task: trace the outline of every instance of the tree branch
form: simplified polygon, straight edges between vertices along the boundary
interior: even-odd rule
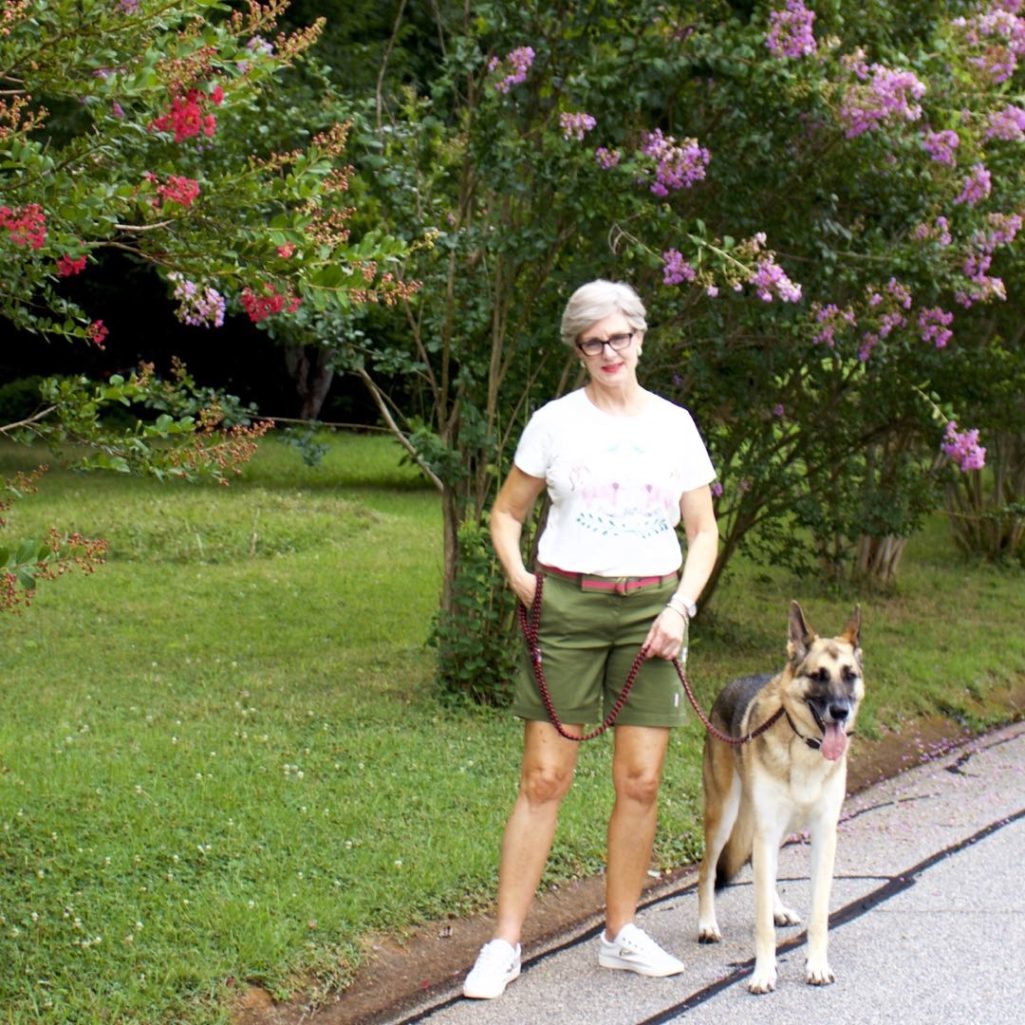
[[[445,489],[442,481],[430,468],[425,462],[396,423],[388,408],[383,396],[373,380],[364,368],[360,367],[355,371],[368,389],[389,429],[417,465],[431,481],[439,493],[443,493]]]

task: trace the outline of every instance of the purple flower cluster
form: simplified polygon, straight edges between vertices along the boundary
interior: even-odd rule
[[[879,64],[873,64],[867,68],[860,64],[852,66],[852,71],[865,82],[849,85],[840,108],[840,118],[846,125],[846,138],[854,138],[896,118],[915,122],[921,115],[921,106],[913,101],[919,99],[924,95],[926,88],[913,72],[891,69]]]
[[[958,465],[959,469],[963,472],[982,469],[985,464],[986,449],[978,444],[979,433],[977,429],[972,429],[962,432],[958,432],[956,421],[949,421],[946,426],[944,440],[941,446],[943,453]]]
[[[851,328],[857,327],[857,320],[851,308],[840,309],[836,304],[831,303],[823,306],[816,303],[813,307],[814,318],[818,326],[818,330],[813,339],[814,344],[821,344],[834,349],[836,342],[835,337],[837,330],[842,330],[845,324]]]
[[[611,150],[605,147],[598,147],[595,151],[595,157],[596,161],[601,168],[608,170],[618,165],[621,159],[621,154],[619,150]]]
[[[1019,142],[1025,140],[1025,109],[1012,105],[1007,105],[1003,110],[995,112],[989,116],[987,129],[984,136],[986,140],[995,139]]]
[[[588,132],[594,129],[597,123],[595,118],[589,114],[581,112],[562,112],[559,119],[564,138],[581,141]]]
[[[953,320],[953,313],[944,310],[940,307],[935,307],[920,310],[918,318],[918,326],[922,340],[927,343],[932,342],[937,349],[945,348],[953,334],[949,327]]]
[[[656,161],[655,179],[650,188],[651,192],[663,198],[673,191],[690,187],[696,182],[705,178],[706,168],[710,160],[709,151],[698,144],[696,140],[686,139],[679,143],[670,136],[664,136],[659,128],[644,137],[641,150],[643,154]]]
[[[990,173],[984,164],[980,162],[972,166],[970,173],[963,181],[961,193],[954,199],[954,204],[964,204],[968,206],[973,206],[990,195],[992,186]]]
[[[693,282],[696,278],[696,271],[683,257],[681,253],[673,248],[662,253],[663,265],[663,283],[668,286],[679,284],[684,281]]]
[[[992,83],[1001,83],[1010,78],[1016,70],[1019,58],[1025,55],[1025,21],[1019,15],[1022,5],[1015,0],[1004,0],[993,4],[990,9],[977,12],[968,18],[963,17],[955,18],[952,24],[961,29],[967,42],[980,51],[971,61]]]
[[[933,225],[923,223],[918,225],[913,232],[913,239],[920,241],[932,240],[942,247],[950,246],[952,239],[948,218],[941,215],[936,217]]]
[[[901,283],[895,278],[891,278],[885,287],[887,292],[902,309],[909,310],[912,304],[912,296],[908,288]]]
[[[922,133],[922,144],[933,161],[949,166],[955,166],[955,152],[959,145],[960,140],[956,131],[950,130],[943,130],[938,132],[926,131]]]
[[[186,279],[178,273],[172,272],[167,278],[175,284],[174,297],[180,304],[176,314],[179,320],[188,325],[193,326],[219,327],[223,326],[225,314],[225,299],[214,288],[210,287],[200,290],[195,283]]]
[[[978,302],[986,302],[994,298],[1001,300],[1006,300],[1006,288],[1002,279],[988,274],[992,259],[992,253],[982,250],[968,254],[963,265],[963,271],[970,284],[968,288],[955,292],[955,300],[967,309]]]
[[[529,45],[511,50],[504,58],[492,57],[488,65],[489,72],[500,68],[504,73],[502,78],[494,84],[494,88],[500,93],[508,93],[512,87],[525,81],[527,73],[535,58],[535,51]]]
[[[133,14],[137,12],[140,0],[119,0],[117,5],[121,12],[127,14]]]
[[[988,215],[987,220],[991,230],[977,235],[974,240],[976,245],[983,250],[991,252],[999,246],[1012,244],[1023,225],[1023,217],[1019,214],[1006,214],[994,212]]]
[[[993,254],[998,247],[1012,244],[1023,227],[1023,216],[1017,213],[1007,214],[992,212],[987,217],[988,229],[975,232],[971,240],[973,248],[966,257],[962,269],[969,283],[968,287],[955,293],[956,301],[967,308],[978,302],[985,302],[994,299],[1006,300],[1006,288],[1002,279],[988,274]]]
[[[274,52],[274,46],[275,45],[257,34],[247,42],[246,48],[249,52],[265,56],[271,56]]]
[[[879,334],[872,332],[865,332],[862,337],[862,343],[859,349],[858,356],[858,360],[864,364],[868,361],[874,348],[879,344],[880,340]]]
[[[813,31],[815,13],[804,6],[802,0],[786,0],[785,9],[771,11],[769,18],[770,29],[766,37],[766,45],[774,58],[796,58],[813,54],[818,50]]]
[[[754,271],[749,278],[749,283],[754,287],[759,298],[765,302],[771,302],[777,297],[784,302],[798,302],[801,297],[801,286],[792,282],[771,256],[759,260]]]

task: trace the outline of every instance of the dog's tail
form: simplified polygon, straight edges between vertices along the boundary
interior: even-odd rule
[[[750,860],[753,847],[753,824],[749,813],[742,807],[727,841],[716,863],[716,871],[715,886],[716,890],[722,889],[733,879],[744,865]]]

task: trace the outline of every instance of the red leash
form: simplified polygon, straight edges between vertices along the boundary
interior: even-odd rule
[[[645,649],[641,648],[631,666],[624,684],[608,714],[600,725],[590,732],[579,736],[569,732],[558,717],[544,673],[539,641],[543,583],[543,576],[538,573],[534,599],[529,610],[520,602],[517,606],[517,615],[527,646],[537,687],[550,722],[562,737],[575,742],[591,740],[601,735],[613,725],[626,702],[641,667],[646,659]],[[782,706],[756,729],[740,738],[724,733],[712,724],[698,703],[679,659],[675,657],[672,662],[684,690],[691,704],[708,733],[716,739],[731,746],[739,746],[755,738],[770,728],[785,713]]]

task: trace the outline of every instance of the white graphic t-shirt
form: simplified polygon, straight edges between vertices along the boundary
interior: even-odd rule
[[[582,389],[542,406],[530,419],[522,435],[513,461],[526,474],[545,479],[552,506],[538,546],[539,562],[570,571],[605,576],[665,575],[676,571],[682,563],[681,547],[675,529],[680,520],[680,499],[684,493],[712,482],[716,473],[689,411],[651,393],[644,409],[637,416],[612,416],[595,407]]]

